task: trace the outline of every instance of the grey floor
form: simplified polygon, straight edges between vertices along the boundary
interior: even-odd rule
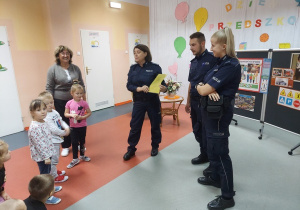
[[[199,148],[195,141],[192,132],[160,152],[158,156],[154,157],[150,157],[140,164],[68,208],[68,210],[96,209],[109,210],[117,210],[121,209],[130,210],[187,210],[206,209],[207,203],[213,199],[215,195],[220,195],[220,190],[216,188],[208,186],[203,186],[197,183],[197,179],[208,164],[195,166],[190,163],[190,159],[197,155]],[[298,135],[294,135],[271,126],[265,125],[265,133],[262,140],[258,140],[258,132],[248,128],[250,124],[260,124],[257,122],[237,117],[239,121],[239,126],[234,125],[230,126],[231,133],[230,142],[230,152],[233,163],[234,171],[234,179],[236,194],[235,199],[236,205],[232,210],[300,210],[300,148],[294,151],[294,155],[291,156],[287,153],[300,139]]]

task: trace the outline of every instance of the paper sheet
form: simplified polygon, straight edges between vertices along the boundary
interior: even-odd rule
[[[160,90],[160,86],[162,82],[166,76],[166,74],[158,74],[154,81],[151,84],[149,88],[149,92],[154,93],[155,93],[159,94]]]

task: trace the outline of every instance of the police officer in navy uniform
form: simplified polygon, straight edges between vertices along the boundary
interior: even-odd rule
[[[190,44],[190,49],[195,57],[191,62],[188,80],[190,83],[188,91],[187,103],[185,107],[186,112],[190,114],[192,122],[192,126],[194,135],[196,140],[200,146],[200,155],[196,157],[191,160],[192,164],[200,164],[208,162],[207,152],[207,148],[206,139],[202,139],[202,122],[200,102],[200,96],[194,86],[200,82],[203,82],[204,77],[208,70],[212,68],[216,61],[216,58],[210,53],[209,53],[205,47],[205,37],[203,33],[199,32],[196,32],[190,35],[190,39],[189,46]]]
[[[149,49],[146,45],[138,44],[133,50],[136,64],[131,66],[128,74],[127,89],[133,93],[133,105],[132,118],[130,124],[131,129],[129,134],[128,141],[129,146],[126,153],[124,154],[123,159],[126,161],[130,159],[135,155],[136,147],[139,141],[140,137],[145,114],[147,112],[150,120],[151,126],[151,136],[152,142],[151,144],[152,148],[151,152],[151,156],[156,156],[158,153],[159,144],[161,143],[161,138],[162,138],[160,126],[161,122],[161,105],[158,94],[152,93],[149,92],[149,85],[153,82],[157,75],[162,73],[162,69],[158,64],[152,63],[152,57]],[[167,89],[164,80],[160,86],[160,92],[166,92]]]
[[[235,54],[234,37],[230,28],[225,27],[212,35],[211,40],[211,49],[215,57],[219,58],[216,64],[206,75],[203,83],[196,86],[198,93],[206,100],[201,100],[201,107],[204,127],[207,140],[207,145],[208,157],[211,165],[212,171],[203,177],[198,178],[198,182],[204,185],[208,185],[221,188],[221,196],[220,196],[208,203],[208,209],[224,209],[229,208],[235,205],[233,197],[235,194],[233,187],[233,172],[231,159],[229,155],[228,141],[229,133],[229,128],[233,115],[233,110],[235,94],[238,89],[241,77],[241,67]],[[217,104],[219,106],[213,106],[213,104]]]

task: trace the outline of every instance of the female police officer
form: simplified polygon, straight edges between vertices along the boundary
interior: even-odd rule
[[[233,189],[233,176],[232,163],[229,154],[228,142],[229,132],[229,125],[233,116],[233,107],[235,94],[238,89],[241,77],[241,67],[235,54],[234,39],[231,29],[226,27],[214,33],[211,38],[211,49],[215,57],[219,58],[215,66],[210,70],[209,70],[204,79],[204,84],[200,84],[196,87],[199,94],[206,97],[207,101],[201,101],[203,122],[207,140],[208,157],[211,164],[212,169],[211,173],[199,178],[198,183],[205,185],[209,185],[221,188],[222,195],[218,197],[214,200],[208,203],[208,209],[223,209],[231,207],[235,205],[233,197],[236,193]]]
[[[130,68],[128,75],[127,89],[133,93],[133,101],[134,101],[132,114],[132,118],[130,124],[131,129],[129,134],[128,141],[129,146],[123,158],[126,161],[135,155],[136,148],[135,148],[139,141],[140,137],[145,114],[147,111],[151,124],[152,148],[151,152],[151,156],[156,156],[158,153],[159,144],[162,137],[160,128],[161,118],[160,108],[161,106],[158,94],[153,93],[149,93],[149,87],[158,74],[162,73],[161,67],[159,65],[152,63],[152,57],[149,48],[145,45],[140,44],[135,46],[133,50],[136,64],[132,65]],[[165,86],[161,85],[159,90],[164,92],[167,90]],[[165,84],[163,80],[163,84]]]

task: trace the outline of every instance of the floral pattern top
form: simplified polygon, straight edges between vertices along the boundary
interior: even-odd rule
[[[43,123],[35,121],[32,121],[28,133],[30,150],[32,159],[37,162],[43,161],[52,157],[55,153],[54,147],[52,141],[52,137],[51,132],[47,124],[44,121]]]

